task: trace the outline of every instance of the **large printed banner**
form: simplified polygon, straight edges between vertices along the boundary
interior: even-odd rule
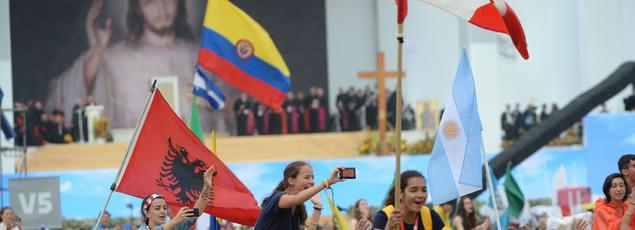
[[[356,167],[357,171],[357,178],[333,185],[335,203],[339,206],[346,208],[350,207],[359,199],[366,199],[371,206],[379,207],[390,188],[393,179],[395,162],[394,155],[384,157],[366,157],[343,159],[321,160],[311,160],[307,162],[312,165],[316,181],[324,180],[333,169],[338,166]],[[579,186],[587,185],[587,176],[585,156],[579,149],[543,149],[515,168],[513,173],[526,197],[531,200],[536,199],[551,198],[551,187],[553,178],[557,170],[562,166],[567,172],[567,178],[571,185],[575,184]],[[62,204],[62,215],[66,218],[72,219],[83,218],[94,218],[98,215],[98,211],[103,205],[108,194],[108,189],[117,172],[117,169],[104,169],[100,170],[91,170],[37,173],[30,173],[29,176],[45,176],[58,175],[60,179],[60,185]],[[269,195],[282,178],[283,170],[289,162],[228,163],[228,166],[253,194],[258,202]],[[133,205],[134,215],[138,217],[138,211],[141,199],[115,192],[109,206],[109,211],[116,217],[128,217],[132,211],[126,205]],[[402,170],[418,170],[428,177],[426,167],[429,161],[429,155],[402,156]],[[323,215],[331,215],[331,210],[323,209]],[[603,193],[594,187],[593,194]],[[483,193],[481,199],[488,199],[487,193]],[[164,190],[157,193],[167,193],[170,191]],[[428,203],[432,198],[428,197]]]
[[[199,41],[206,1],[169,0],[165,1],[155,0],[146,1],[134,0],[90,1],[60,0],[52,2],[33,0],[10,0],[10,18],[14,97],[16,102],[42,101],[46,112],[50,113],[57,108],[65,113],[66,123],[70,125],[74,105],[93,102],[104,106],[104,115],[109,116],[112,128],[134,128],[147,97],[147,89],[154,78],[162,79],[170,90],[163,90],[174,98],[172,105],[178,104],[179,108],[175,108],[183,118],[189,118],[195,65],[198,57]],[[327,88],[325,5],[323,1],[266,0],[262,1],[230,0],[261,24],[275,42],[292,74],[292,92],[305,92],[312,86]],[[216,111],[206,104],[198,103],[204,130],[208,131],[214,128],[221,132],[234,133],[236,123],[232,106],[240,92],[217,77],[212,75],[213,80],[227,97],[226,110]]]

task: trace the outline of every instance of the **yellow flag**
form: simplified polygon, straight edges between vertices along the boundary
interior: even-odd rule
[[[326,190],[324,190],[325,193],[332,211],[337,229],[346,230],[350,230],[350,226],[349,228],[348,223],[346,220],[342,215],[336,205],[335,205],[333,201]]]

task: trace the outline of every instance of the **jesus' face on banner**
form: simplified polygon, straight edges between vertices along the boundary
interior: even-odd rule
[[[11,2],[11,22],[20,25],[11,27],[11,34],[17,42],[11,44],[11,49],[21,52],[12,52],[14,96],[16,102],[44,100],[44,113],[50,113],[55,110],[64,111],[66,124],[72,124],[73,107],[84,108],[88,97],[93,97],[95,104],[103,106],[100,116],[107,117],[112,129],[133,129],[141,115],[148,97],[147,89],[154,79],[174,81],[170,103],[175,105],[174,111],[183,119],[189,120],[194,71],[198,56],[200,35],[207,1],[177,0],[91,0],[87,1],[59,0],[54,4],[41,4],[36,0],[22,0]],[[292,1],[264,12],[261,6],[274,4],[275,0],[254,1],[237,0],[232,2],[262,24],[272,36],[284,56],[303,55],[302,62],[289,62],[297,76],[293,77],[294,90],[305,91],[311,85],[326,86],[326,38],[305,31],[313,31],[318,34],[325,34],[325,21],[315,22],[315,18],[323,18],[326,12],[321,2],[302,3]],[[206,104],[198,102],[198,109],[203,130],[208,133],[213,127],[218,133],[233,134],[236,130],[235,114],[232,109],[218,111]],[[227,97],[225,104],[233,104],[240,92],[216,76],[209,76]],[[279,20],[289,20],[284,26],[277,26]],[[290,33],[300,36],[292,38],[285,35]],[[49,34],[52,36],[33,36],[33,34]],[[313,4],[320,7],[306,7],[305,4]],[[19,12],[30,12],[27,16]]]
[[[173,24],[175,19],[177,15],[177,5],[183,6],[183,1],[175,0],[131,0],[131,6],[135,5],[139,7],[141,12],[140,12],[143,17],[143,21],[145,28],[157,34],[162,34],[171,33],[173,29]],[[132,14],[139,14],[138,9],[132,8],[133,9]]]

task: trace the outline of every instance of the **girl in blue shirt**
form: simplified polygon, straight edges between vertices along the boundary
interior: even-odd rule
[[[322,189],[327,188],[331,185],[341,181],[337,175],[339,168],[334,169],[328,179],[323,181],[322,183],[314,184],[314,179],[312,167],[307,163],[303,161],[296,161],[289,164],[284,171],[283,178],[270,196],[264,199],[261,205],[262,207],[259,217],[255,226],[255,230],[294,230],[307,229],[311,230],[316,229],[322,208],[322,204],[321,197],[319,193]],[[307,219],[307,212],[303,203],[310,199],[313,204],[313,210],[311,216]]]

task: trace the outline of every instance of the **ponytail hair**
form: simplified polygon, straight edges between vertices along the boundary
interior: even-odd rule
[[[300,171],[303,166],[311,166],[307,162],[303,161],[296,161],[289,163],[286,167],[284,171],[282,180],[278,184],[278,185],[272,192],[272,194],[264,199],[261,204],[261,208],[265,206],[271,196],[272,195],[277,192],[283,192],[287,190],[289,186],[288,181],[289,178],[296,178]],[[308,216],[304,204],[295,206],[294,212],[292,216],[297,216],[302,224]]]

